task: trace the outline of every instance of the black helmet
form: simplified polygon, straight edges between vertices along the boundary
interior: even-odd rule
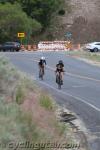
[[[63,61],[61,60],[59,60],[59,64],[63,64]]]

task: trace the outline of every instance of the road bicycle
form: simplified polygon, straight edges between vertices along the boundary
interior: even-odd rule
[[[62,77],[61,76],[61,72],[59,71],[56,75],[56,82],[58,85],[58,89],[61,89],[61,87],[63,84]]]

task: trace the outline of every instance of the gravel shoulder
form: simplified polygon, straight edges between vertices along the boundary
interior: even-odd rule
[[[96,65],[96,66],[100,67],[100,53],[93,53],[81,50],[79,51],[80,50],[76,51],[78,50],[74,51],[70,51],[66,52],[67,55],[75,58],[83,61],[92,65]]]

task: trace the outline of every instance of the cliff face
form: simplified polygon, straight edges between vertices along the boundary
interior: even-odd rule
[[[66,39],[65,34],[70,31],[72,34],[71,40],[75,41],[73,42],[87,43],[85,42],[96,41],[100,41],[100,0],[65,0],[65,4],[64,9],[65,11],[65,15],[61,16],[56,16],[55,20],[53,21],[54,23],[54,29],[52,33],[54,38],[59,39],[65,40]],[[69,3],[71,11],[69,13],[67,12],[68,6]]]

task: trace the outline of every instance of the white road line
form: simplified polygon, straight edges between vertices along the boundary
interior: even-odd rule
[[[73,85],[72,88],[83,88],[87,86],[79,85]]]

